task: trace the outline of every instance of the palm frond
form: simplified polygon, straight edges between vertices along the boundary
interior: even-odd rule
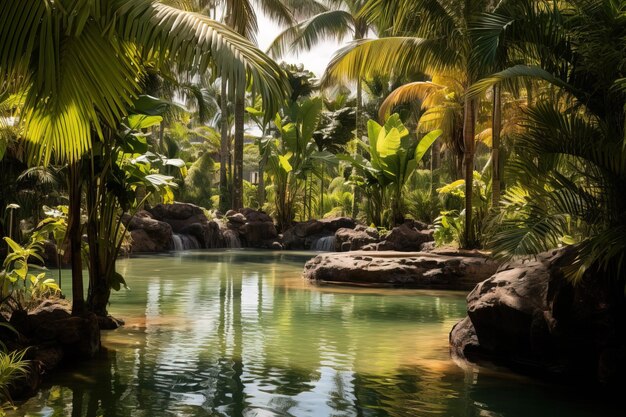
[[[289,27],[279,34],[269,47],[267,52],[272,56],[278,58],[288,53],[296,53],[310,49],[321,42],[327,39],[334,39],[340,42],[349,34],[354,31],[354,18],[350,13],[342,10],[329,10],[316,15],[296,25]]]
[[[327,85],[338,82],[339,83],[366,77],[372,77],[379,74],[398,76],[413,74],[418,71],[429,73],[452,71],[458,65],[460,56],[458,51],[447,48],[443,39],[430,39],[411,37],[390,37],[377,39],[368,39],[356,41],[338,51],[331,61],[325,72],[322,83]]]
[[[388,117],[394,107],[400,104],[417,101],[423,102],[435,91],[439,91],[445,89],[445,86],[439,85],[432,82],[412,82],[399,87],[395,90],[384,100],[379,109],[379,119],[384,120]]]

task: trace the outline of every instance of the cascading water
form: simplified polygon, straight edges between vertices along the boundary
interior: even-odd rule
[[[239,233],[235,231],[231,230],[226,230],[223,234],[225,242],[227,248],[234,249],[242,248],[242,245],[239,237]]]
[[[172,234],[172,246],[174,251],[178,251],[198,249],[201,247],[198,241],[194,236],[183,234]]]
[[[331,236],[322,237],[313,242],[311,249],[315,251],[324,251],[329,252],[335,250],[335,235],[329,235]]]

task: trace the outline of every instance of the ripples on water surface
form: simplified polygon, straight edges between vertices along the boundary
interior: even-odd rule
[[[311,286],[301,278],[302,266],[311,253],[235,252],[193,252],[176,255],[119,260],[118,267],[133,289],[112,294],[111,314],[126,319],[126,327],[102,335],[107,352],[100,359],[54,375],[40,393],[9,415],[48,416],[263,416],[328,417],[429,416],[589,416],[610,415],[570,394],[532,381],[492,372],[463,371],[448,358],[448,332],[465,313],[465,294],[407,290],[383,290]]]

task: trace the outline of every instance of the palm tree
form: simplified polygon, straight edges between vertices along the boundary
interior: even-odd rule
[[[20,81],[24,97],[22,116],[24,135],[32,145],[32,154],[47,163],[52,156],[70,163],[70,205],[69,234],[72,248],[73,312],[79,315],[84,309],[82,282],[80,208],[81,199],[80,160],[102,134],[102,125],[114,130],[140,91],[142,77],[145,73],[145,63],[149,60],[158,67],[175,63],[181,68],[203,72],[211,65],[217,72],[234,81],[233,90],[244,91],[246,77],[253,81],[252,86],[262,97],[270,113],[277,108],[287,88],[277,65],[247,40],[223,25],[202,15],[186,12],[153,0],[60,0],[52,2],[37,0],[7,0],[0,5],[0,80],[14,79]]]
[[[364,5],[361,15],[377,23],[382,38],[357,41],[339,51],[330,63],[325,75],[326,82],[343,81],[381,74],[393,74],[402,75],[422,71],[426,73],[449,76],[459,79],[465,92],[484,72],[482,63],[474,58],[473,38],[470,33],[471,23],[474,16],[493,9],[493,2],[488,0],[467,1],[449,0],[370,0]],[[463,141],[465,181],[465,241],[467,245],[475,245],[472,229],[472,195],[474,160],[474,147],[477,110],[476,98],[465,95],[463,110]]]
[[[564,270],[571,278],[581,278],[587,270],[600,271],[623,286],[623,262],[626,255],[626,244],[623,236],[626,232],[626,201],[623,197],[626,181],[625,115],[623,111],[626,101],[626,75],[623,43],[606,39],[618,39],[626,34],[623,2],[596,0],[568,0],[549,7],[531,0],[520,1],[483,22],[490,30],[491,38],[485,37],[480,45],[487,52],[493,52],[495,39],[506,37],[512,46],[530,57],[529,65],[512,66],[480,81],[472,87],[471,93],[478,95],[495,84],[517,79],[534,79],[558,92],[548,100],[539,100],[528,108],[523,130],[516,139],[516,159],[512,165],[518,183],[504,194],[502,213],[495,219],[496,233],[491,242],[497,254],[504,258],[532,255],[564,243],[577,242],[575,261]],[[535,23],[533,33],[524,30],[531,19]],[[623,295],[623,287],[615,293]]]
[[[278,35],[269,47],[268,52],[271,56],[278,58],[282,56],[287,52],[296,53],[309,50],[326,39],[341,41],[350,34],[353,41],[365,38],[372,26],[362,14],[363,7],[367,0],[330,0],[326,2],[318,2],[321,12],[291,26]],[[357,140],[361,140],[361,130],[364,125],[362,118],[362,100],[363,90],[361,77],[356,78],[356,128],[355,135]],[[352,216],[356,218],[358,198],[355,194],[353,201]],[[353,193],[357,194],[357,189],[353,187]]]

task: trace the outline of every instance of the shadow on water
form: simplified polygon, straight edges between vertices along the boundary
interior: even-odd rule
[[[611,410],[586,403],[583,396],[518,377],[481,370],[463,370],[449,359],[447,340],[451,326],[466,313],[463,294],[388,289],[320,288],[309,285],[301,279],[302,265],[312,254],[245,252],[186,252],[177,256],[142,257],[118,262],[133,290],[115,293],[112,300],[112,314],[126,318],[126,327],[102,335],[107,349],[99,359],[53,376],[39,394],[8,415],[37,416],[101,416],[114,417],[171,416],[281,416],[388,417],[411,416],[613,416]]]

